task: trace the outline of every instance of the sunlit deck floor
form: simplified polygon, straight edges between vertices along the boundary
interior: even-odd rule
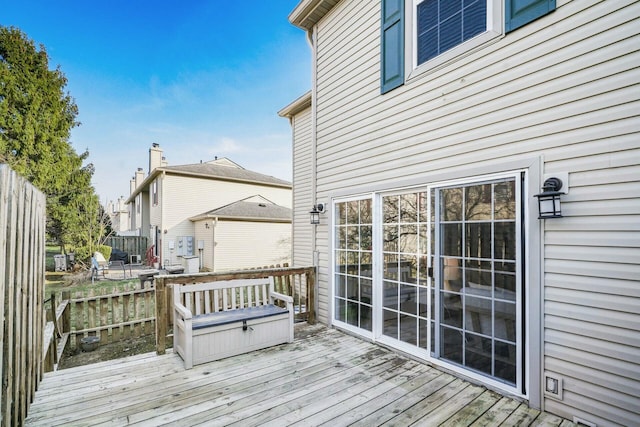
[[[185,371],[181,358],[173,354],[158,356],[153,353],[54,372],[46,375],[29,410],[27,426],[135,425],[282,426],[288,425],[311,426],[440,425],[456,426],[477,425],[521,425],[569,426],[574,424],[555,416],[530,409],[525,405],[380,347],[334,330],[319,326],[296,328],[296,339],[293,343],[201,365]]]

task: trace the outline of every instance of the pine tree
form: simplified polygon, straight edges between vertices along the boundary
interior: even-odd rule
[[[74,100],[66,90],[67,80],[59,67],[50,71],[48,55],[43,45],[36,48],[35,43],[17,28],[0,26],[0,161],[5,162],[47,195],[47,230],[49,238],[63,246],[83,246],[87,239],[79,236],[79,231],[86,222],[96,220],[99,202],[91,183],[94,168],[92,164],[83,165],[89,155],[88,150],[78,155],[69,142],[71,130],[78,125],[78,108]],[[92,219],[86,216],[91,213]]]

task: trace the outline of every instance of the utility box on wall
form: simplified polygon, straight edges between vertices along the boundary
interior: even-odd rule
[[[177,247],[176,256],[194,256],[194,236],[178,236],[177,239]]]

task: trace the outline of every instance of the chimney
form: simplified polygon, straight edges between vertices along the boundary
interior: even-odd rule
[[[138,168],[136,172],[135,173],[135,187],[137,188],[141,185],[144,180],[144,175],[143,168]]]
[[[162,157],[163,152],[158,143],[153,143],[151,148],[149,150],[149,169],[148,173],[151,174],[154,169],[162,166],[163,160],[163,155]]]
[[[130,179],[130,195],[131,195],[135,192],[136,186],[135,176]]]
[[[163,156],[161,160],[161,166],[163,167],[168,165],[168,163],[166,159],[167,158]]]

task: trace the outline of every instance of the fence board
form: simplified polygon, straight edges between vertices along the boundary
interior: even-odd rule
[[[130,255],[139,255],[141,258],[141,262],[145,262],[145,254],[149,244],[147,237],[139,236],[111,236],[106,239],[104,244],[128,253]]]
[[[115,320],[121,318],[121,314],[119,313],[120,307],[120,295],[113,295],[111,299],[112,315],[111,324],[115,326],[112,328],[112,337],[114,341],[119,341],[121,338],[121,326]]]
[[[110,323],[108,319],[108,306],[109,298],[101,298],[99,302],[100,312],[100,325],[109,325]],[[100,335],[101,342],[105,342],[108,340],[109,330],[111,328],[101,330]]]
[[[11,187],[9,181],[9,169],[5,167],[0,167],[0,256],[5,257],[7,250],[6,242],[8,242],[7,235],[7,231],[9,228],[8,208],[9,204],[9,191]],[[3,323],[0,329],[0,362],[0,380],[4,383],[6,373],[5,364],[8,355],[5,355],[5,329],[7,326],[8,312],[5,308],[6,294],[9,282],[7,280],[8,267],[6,262],[0,262],[0,319],[3,319]],[[0,405],[0,419],[8,418],[5,409],[6,404],[4,396]]]
[[[45,213],[46,203],[45,196],[27,181],[20,177],[3,163],[0,167],[0,318],[2,323],[0,329],[0,378],[3,389],[0,401],[0,424],[6,426],[21,425],[27,412],[43,373],[43,350],[45,321],[43,304],[44,294]]]

